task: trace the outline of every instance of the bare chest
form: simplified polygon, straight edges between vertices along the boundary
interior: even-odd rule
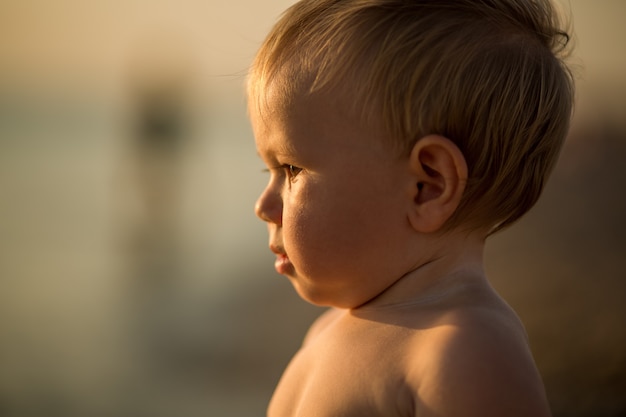
[[[413,402],[410,390],[405,386],[403,370],[403,348],[397,334],[392,331],[382,331],[375,329],[365,332],[357,327],[351,329],[339,328],[324,333],[300,350],[294,357],[284,373],[271,401],[268,412],[268,417],[324,417],[328,416],[339,417],[357,416],[361,417],[404,416],[411,415]]]

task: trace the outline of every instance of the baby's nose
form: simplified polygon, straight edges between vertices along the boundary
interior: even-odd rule
[[[255,214],[262,220],[269,223],[273,223],[278,225],[282,225],[282,200],[279,194],[268,187],[264,191],[259,197],[255,205]]]

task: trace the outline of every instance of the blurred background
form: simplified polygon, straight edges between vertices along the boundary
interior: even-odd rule
[[[282,371],[320,309],[301,302],[285,279],[275,274],[263,224],[254,217],[253,204],[265,181],[246,117],[243,83],[246,69],[268,29],[292,0],[222,2],[193,0],[0,0],[0,417],[147,416],[261,416]],[[523,221],[489,241],[487,259],[491,281],[523,318],[556,416],[626,416],[626,106],[626,2],[619,0],[563,0],[573,19],[577,48],[572,62],[578,78],[577,109],[572,131],[559,165],[540,203]]]

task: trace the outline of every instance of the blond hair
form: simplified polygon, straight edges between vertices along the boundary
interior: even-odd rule
[[[569,36],[559,25],[558,16],[548,0],[302,0],[288,9],[269,34],[256,56],[249,74],[248,95],[259,112],[270,86],[287,100],[302,91],[339,90],[348,92],[363,121],[379,118],[389,136],[407,153],[421,137],[430,134],[442,135],[454,141],[465,156],[469,168],[468,180],[461,204],[446,226],[488,227],[492,233],[513,223],[535,204],[556,161],[569,126],[574,92],[572,75],[564,63]]]

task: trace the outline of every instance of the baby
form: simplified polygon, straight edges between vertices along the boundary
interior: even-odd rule
[[[573,99],[573,80],[563,61],[568,38],[548,0],[303,0],[291,7],[274,27],[257,54],[248,78],[249,111],[258,152],[270,172],[269,182],[256,204],[256,214],[268,224],[270,249],[276,254],[275,269],[290,280],[300,296],[313,304],[332,307],[313,324],[300,349],[282,376],[268,409],[269,417],[408,416],[431,417],[539,417],[551,414],[521,321],[488,283],[483,265],[483,247],[488,236],[512,224],[535,204],[567,134]]]

